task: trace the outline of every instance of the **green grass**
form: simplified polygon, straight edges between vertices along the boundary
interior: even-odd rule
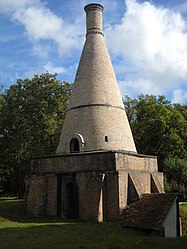
[[[187,236],[187,202],[183,203],[180,203],[180,210],[179,208],[180,212],[180,216],[182,221],[182,227],[183,235],[186,236]]]
[[[181,202],[180,204],[180,208],[182,208],[182,209],[187,211],[187,202]]]
[[[177,248],[182,249],[187,247],[187,238],[185,237],[173,239],[165,238],[161,238],[142,235],[142,234],[134,231],[125,229],[116,224],[110,223],[86,223],[78,221],[64,221],[53,218],[42,218],[36,219],[27,214],[25,210],[25,201],[11,198],[12,199],[0,199],[0,248],[5,249],[73,249],[136,249],[134,248],[143,249],[171,249]]]

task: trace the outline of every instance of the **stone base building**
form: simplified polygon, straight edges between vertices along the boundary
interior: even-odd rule
[[[138,199],[144,193],[163,193],[163,174],[157,171],[157,158],[133,153],[114,151],[96,151],[98,152],[77,153],[69,155],[57,155],[32,159],[32,176],[30,177],[29,192],[27,200],[28,202],[28,211],[36,215],[45,215],[60,216],[64,218],[79,218],[83,220],[92,220],[96,221],[111,220],[116,220],[127,205]]]
[[[89,4],[85,7],[87,32],[85,44],[83,49],[74,84],[58,147],[55,155],[33,158],[31,164],[31,174],[28,178],[27,199],[27,210],[35,216],[42,215],[59,216],[63,218],[78,218],[84,220],[102,221],[107,220],[115,220],[119,218],[127,206],[140,199],[142,194],[159,193],[164,193],[163,180],[163,174],[158,171],[157,162],[157,158],[152,156],[141,155],[137,153],[130,127],[126,114],[118,85],[107,48],[105,43],[104,36],[102,29],[102,15],[103,7],[99,4]]]

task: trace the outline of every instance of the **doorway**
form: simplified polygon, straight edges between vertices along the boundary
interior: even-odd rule
[[[66,188],[67,204],[67,218],[79,218],[79,205],[78,194],[78,190],[76,184],[74,182],[70,182],[66,184]]]
[[[78,186],[76,180],[75,174],[61,174],[57,175],[57,216],[70,219],[75,219],[79,218],[79,193]]]

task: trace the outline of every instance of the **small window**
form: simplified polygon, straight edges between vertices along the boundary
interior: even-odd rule
[[[73,138],[72,140],[71,138],[70,145],[70,152],[72,153],[76,153],[80,152],[80,148],[78,139],[77,138]]]
[[[105,142],[108,142],[108,136],[105,136]]]

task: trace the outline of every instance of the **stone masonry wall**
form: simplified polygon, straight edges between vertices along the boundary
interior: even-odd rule
[[[108,106],[87,106],[87,107],[75,109],[68,111],[66,115],[66,119],[63,126],[61,138],[59,147],[64,149],[59,149],[58,154],[62,152],[66,154],[69,153],[70,143],[73,134],[79,133],[83,137],[84,141],[84,151],[109,150],[122,150],[135,151],[135,147],[131,140],[133,140],[129,124],[127,121],[125,110]],[[107,142],[105,139],[107,136]]]
[[[87,28],[87,33],[90,30],[102,30],[102,16],[103,6],[102,6],[99,4],[90,4],[85,7],[85,10],[87,14],[86,24]]]
[[[29,177],[28,185],[27,202],[27,211],[35,216],[37,216],[42,215],[46,213],[46,176],[44,175],[33,175]]]
[[[139,196],[144,193],[150,193],[151,191],[151,177],[150,172],[140,172],[142,173],[135,171],[131,171],[133,172],[129,172],[130,177],[134,185]]]
[[[31,164],[32,172],[37,174],[46,173],[52,173],[50,174],[59,173],[69,173],[78,172],[95,171],[99,171],[101,172],[117,170],[119,171],[124,170],[133,170],[142,171],[157,172],[157,161],[156,157],[149,156],[136,154],[131,154],[127,152],[105,151],[98,152],[86,153],[82,153],[67,155],[58,155],[36,158],[32,159]]]
[[[139,197],[144,193],[159,192],[164,192],[163,183],[163,174],[156,171],[156,158],[154,157],[126,153],[124,152],[105,151],[101,152],[67,155],[57,155],[49,157],[33,159],[32,164],[32,174],[29,181],[29,189],[27,201],[28,205],[28,211],[36,216],[39,215],[48,215],[52,216],[58,214],[65,218],[69,216],[68,208],[70,204],[68,201],[67,183],[72,183],[72,188],[76,187],[76,191],[78,196],[75,206],[77,210],[75,213],[76,217],[81,217],[79,219],[100,221],[105,220],[116,220],[128,203]],[[153,166],[147,167],[147,160]],[[58,179],[61,179],[59,187]],[[140,168],[138,170],[138,160]],[[57,200],[62,202],[57,204]]]
[[[128,170],[141,171],[158,172],[157,159],[157,158],[153,156],[149,156],[137,154],[138,155],[127,153],[117,153],[115,154],[116,160],[116,169],[119,170]]]
[[[156,157],[141,155],[137,154],[133,138],[127,117],[124,108],[119,88],[104,38],[102,30],[102,13],[103,7],[99,4],[90,4],[85,7],[87,19],[87,30],[86,39],[75,79],[68,109],[64,122],[58,147],[55,155],[51,156],[46,156],[32,159],[31,166],[32,175],[29,177],[28,184],[27,207],[28,211],[36,216],[41,215],[58,215],[64,218],[79,218],[85,220],[103,221],[104,220],[116,220],[129,201],[136,197],[140,197],[141,193],[159,192],[163,191],[163,177],[161,173],[158,173],[157,161]],[[72,147],[70,149],[70,143],[73,138],[75,143],[71,143]],[[82,152],[80,153],[72,153],[70,152]]]
[[[58,148],[56,153],[59,154],[69,153],[70,141],[74,134],[80,134],[84,141],[84,151],[111,150],[124,150],[136,152],[135,146],[128,120],[125,111],[119,88],[108,51],[102,31],[102,8],[97,4],[87,7],[87,34],[85,43],[80,60],[75,79],[67,112],[62,130]],[[106,142],[105,138],[107,135],[108,141]]]
[[[46,180],[47,180],[46,195],[46,215],[52,216],[56,216],[57,212],[57,176],[53,174],[51,175],[47,175]]]
[[[104,206],[103,210],[104,214],[104,220],[111,220],[109,221],[115,220],[118,218],[119,210],[119,187],[118,176],[118,172],[116,171],[109,171],[111,172],[106,172],[104,185],[104,189],[103,200]]]
[[[85,173],[80,173],[78,174],[79,182],[79,215],[81,219],[86,220],[103,221],[103,186],[104,174],[100,173],[92,172],[89,172]]]

